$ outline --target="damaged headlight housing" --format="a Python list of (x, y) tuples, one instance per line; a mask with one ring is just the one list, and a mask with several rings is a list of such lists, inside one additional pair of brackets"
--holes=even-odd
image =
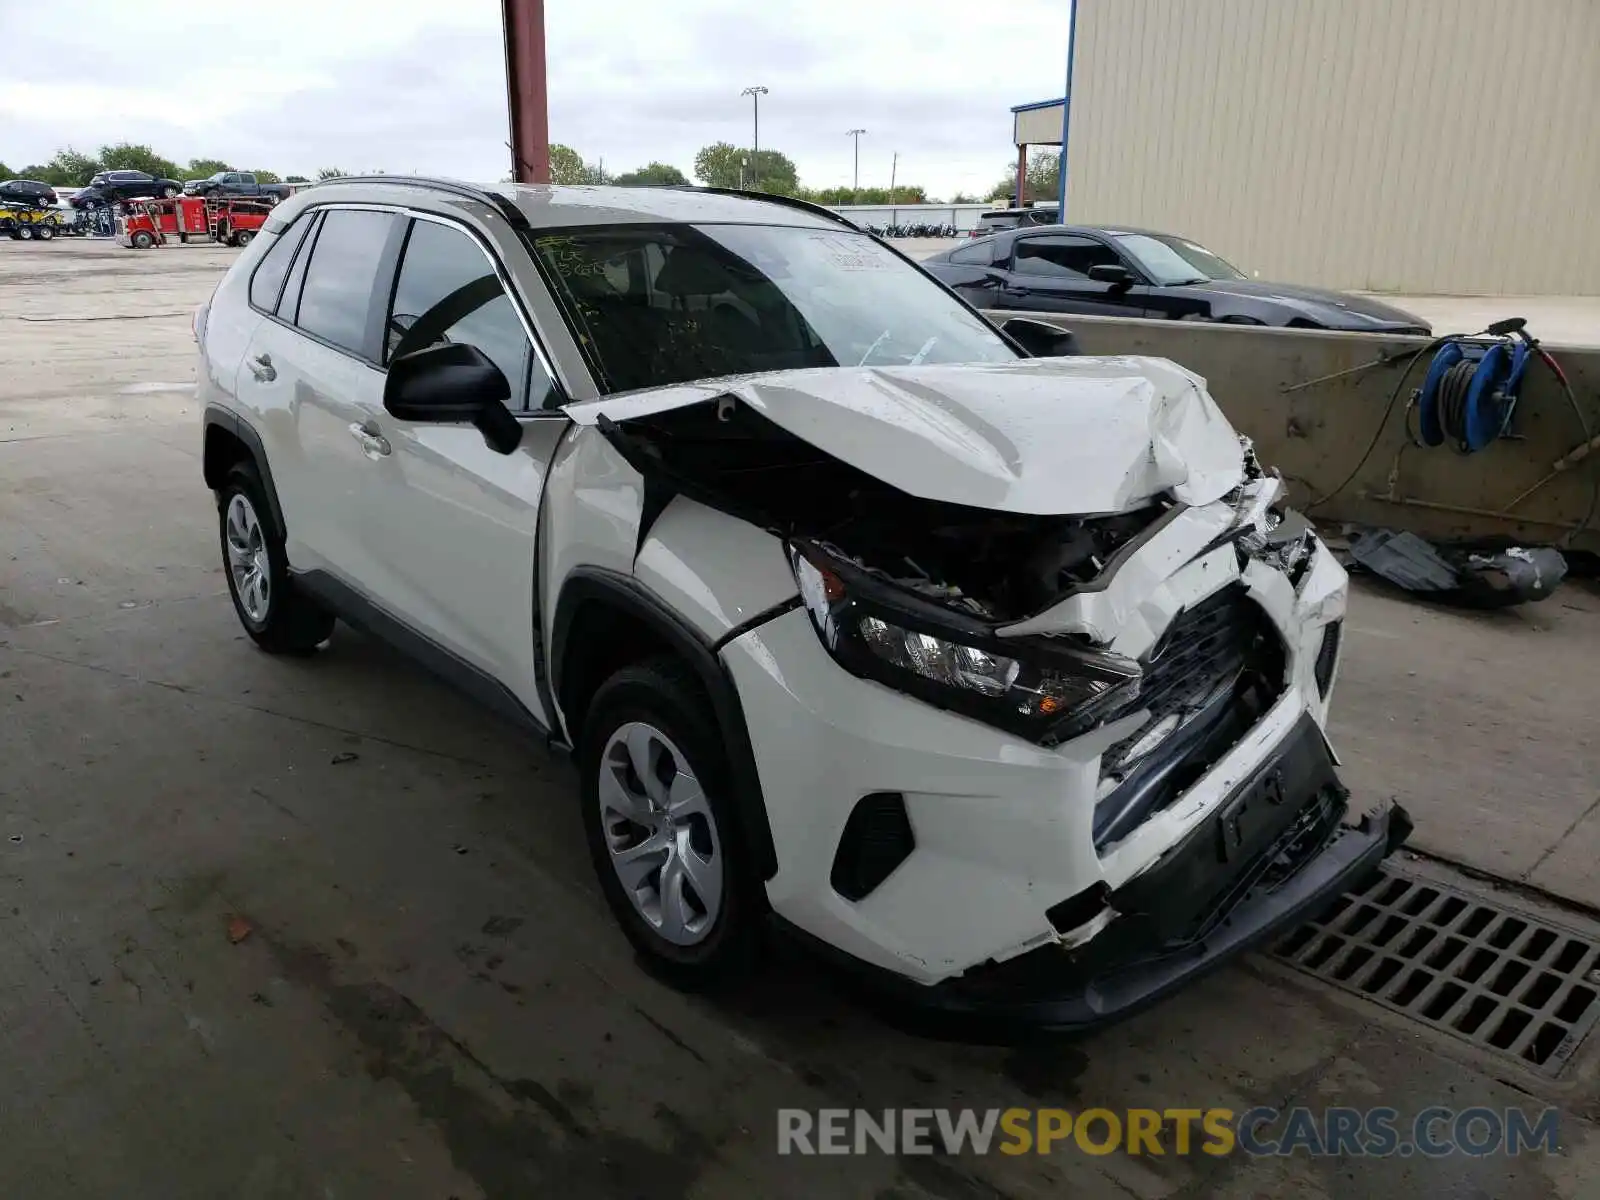
[(941, 708), (957, 711), (1046, 746), (1090, 729), (1137, 696), (1142, 669), (1125, 656), (1092, 650), (1062, 639), (999, 639), (985, 623), (891, 587), (861, 568), (810, 542), (790, 546), (791, 561), (805, 608), (828, 652), (852, 674), (880, 682)]

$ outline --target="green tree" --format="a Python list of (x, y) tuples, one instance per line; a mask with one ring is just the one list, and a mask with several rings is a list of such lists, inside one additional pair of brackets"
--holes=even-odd
[(965, 204), (974, 203), (978, 201), (977, 197), (963, 191), (958, 191), (951, 197), (950, 204)]
[(194, 159), (187, 165), (185, 179), (206, 178), (219, 173), (229, 172), (234, 169), (231, 165), (221, 160)]
[(22, 177), (15, 174), (2, 162), (0, 162), (0, 181), (3, 181)]
[(308, 178), (304, 176), (291, 174), (285, 177), (284, 182), (290, 184), (303, 184), (311, 182)]
[(718, 142), (702, 148), (695, 157), (694, 173), (706, 186), (757, 190), (782, 195), (796, 195), (800, 189), (795, 163), (786, 155), (776, 150), (761, 149), (755, 157), (753, 168), (750, 151), (725, 142)]
[(653, 161), (647, 165), (617, 176), (612, 182), (620, 186), (680, 186), (689, 184), (689, 180), (679, 169), (669, 164)]
[(76, 151), (70, 147), (57, 152), (47, 164), (30, 168), (33, 173), (23, 175), (58, 187), (81, 187), (86, 185), (93, 174), (105, 168), (97, 158)]
[(316, 174), (316, 180), (321, 181), (348, 176), (350, 173), (340, 168), (334, 167), (326, 167), (318, 170)]
[(99, 157), (102, 170), (129, 170), (140, 171), (159, 178), (178, 178), (182, 173), (177, 164), (155, 153), (150, 146), (143, 144), (118, 143), (101, 147)]
[(608, 182), (603, 167), (585, 162), (579, 152), (569, 146), (552, 143), (549, 148), (551, 183), (567, 185), (592, 185)]
[(815, 203), (831, 206), (858, 204), (865, 205), (912, 204), (927, 203), (926, 192), (921, 185), (910, 184), (896, 185), (892, 195), (888, 187), (864, 187), (857, 189), (841, 186), (813, 190), (801, 188), (796, 194)]
[[(1054, 150), (1036, 150), (1029, 157), (1026, 169), (1026, 184), (1025, 195), (1017, 198), (1019, 204), (1030, 202), (1053, 201), (1059, 197), (1059, 153)], [(991, 201), (1005, 201), (1016, 193), (1016, 178), (1014, 164), (1005, 176), (991, 189), (987, 198)]]
[(725, 142), (718, 142), (704, 147), (696, 154), (694, 162), (694, 174), (705, 186), (731, 188), (739, 188), (744, 182), (744, 170), (747, 164), (748, 152)]
[(259, 169), (253, 172), (257, 179), (258, 183), (269, 184), (277, 184), (283, 182), (280, 176), (273, 172)]

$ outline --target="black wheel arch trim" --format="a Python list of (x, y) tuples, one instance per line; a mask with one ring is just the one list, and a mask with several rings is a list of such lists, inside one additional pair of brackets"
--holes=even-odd
[[(727, 754), (732, 786), (730, 798), (740, 826), (736, 832), (750, 856), (753, 867), (763, 882), (777, 874), (777, 857), (757, 766), (736, 684), (715, 651), (721, 646), (695, 629), (634, 577), (602, 568), (582, 567), (575, 569), (562, 584), (551, 625), (551, 650), (548, 661), (552, 693), (560, 697), (568, 640), (576, 614), (589, 602), (617, 607), (655, 631), (690, 666), (707, 693)], [(774, 617), (787, 610), (780, 606), (768, 611)], [(575, 743), (578, 732), (568, 727)]]
[[(287, 535), (282, 511), (263, 441), (255, 429), (240, 416), (218, 405), (208, 404), (204, 410), (203, 425), (207, 433), (213, 425), (232, 435), (249, 449), (266, 493), (266, 498), (275, 527), (280, 537)], [(220, 489), (223, 480), (211, 476), (209, 471), (205, 478), (206, 484), (215, 491)]]

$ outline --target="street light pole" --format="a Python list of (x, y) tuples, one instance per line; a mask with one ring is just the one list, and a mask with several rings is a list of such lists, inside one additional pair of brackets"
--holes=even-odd
[(768, 87), (757, 85), (743, 89), (741, 94), (750, 96), (753, 103), (753, 137), (751, 161), (751, 177), (750, 190), (759, 190), (759, 170), (758, 165), (759, 143), (759, 97), (769, 93)]
[(854, 143), (854, 154), (853, 193), (852, 201), (859, 204), (859, 137), (869, 131), (863, 128), (857, 128), (847, 131), (847, 136), (852, 136)]

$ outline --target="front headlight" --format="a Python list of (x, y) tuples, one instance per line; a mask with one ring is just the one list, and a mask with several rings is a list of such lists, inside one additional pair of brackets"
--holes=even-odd
[(804, 606), (829, 653), (852, 674), (878, 681), (941, 708), (960, 712), (1046, 746), (1084, 732), (1138, 696), (1141, 668), (1133, 660), (1056, 638), (999, 639), (991, 626), (895, 588), (812, 542), (791, 545), (791, 561)]

